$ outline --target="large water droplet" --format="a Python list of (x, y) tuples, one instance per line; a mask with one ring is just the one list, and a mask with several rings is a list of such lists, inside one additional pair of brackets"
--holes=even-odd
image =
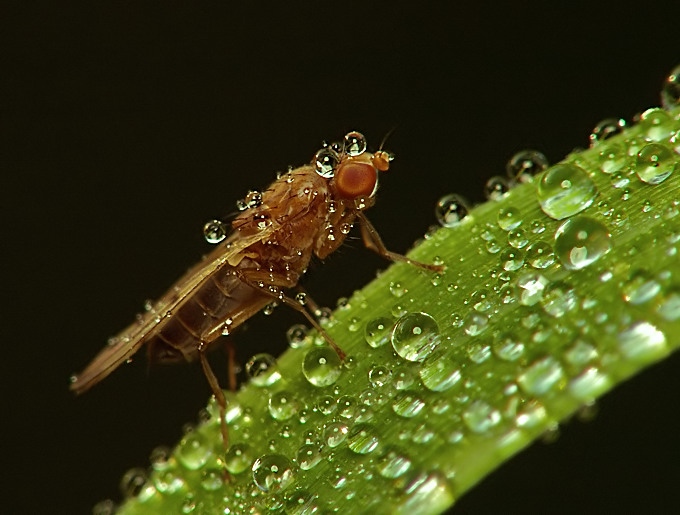
[(581, 269), (595, 262), (611, 250), (611, 237), (609, 232), (603, 224), (591, 218), (584, 216), (579, 216), (566, 221), (556, 231), (554, 248), (557, 256), (565, 267), (571, 269)]
[(430, 315), (421, 312), (419, 313), (408, 313), (400, 318), (394, 328), (391, 335), (391, 339), (394, 350), (403, 358), (409, 361), (417, 362), (422, 361), (438, 346), (440, 339), (439, 327), (436, 322)]
[(435, 391), (444, 391), (449, 389), (458, 383), (462, 377), (456, 361), (451, 356), (441, 352), (435, 352), (428, 357), (423, 363), (419, 371), (422, 383), (429, 389)]
[(372, 347), (376, 348), (383, 345), (389, 341), (392, 328), (392, 321), (387, 318), (382, 317), (373, 319), (366, 323), (364, 336), (368, 344)]
[(565, 163), (554, 166), (543, 175), (538, 186), (537, 194), (542, 210), (550, 217), (559, 220), (572, 216), (582, 211), (592, 204), (598, 192), (594, 183), (583, 169), (573, 164)]
[(484, 401), (480, 400), (476, 400), (465, 410), (462, 417), (464, 422), (469, 429), (475, 433), (484, 433), (497, 425), (501, 420), (501, 413), (496, 409)]
[(645, 362), (657, 359), (668, 352), (665, 336), (663, 332), (650, 323), (646, 322), (636, 322), (630, 327), (619, 334), (619, 349), (624, 356), (629, 359), (640, 362)]
[(331, 347), (318, 347), (310, 350), (306, 354), (302, 364), (302, 371), (308, 381), (313, 385), (319, 387), (324, 387), (335, 383), (342, 373), (342, 363), (336, 352)]
[(325, 178), (330, 178), (334, 176), (336, 166), (337, 166), (340, 160), (338, 155), (332, 148), (326, 147), (318, 151), (315, 156), (314, 160), (316, 172), (321, 176)]
[(282, 455), (273, 454), (263, 456), (259, 458), (254, 462), (252, 467), (253, 479), (256, 486), (265, 492), (278, 492), (284, 490), (293, 484), (295, 480), (295, 474), (291, 463), (289, 459)]
[(544, 395), (561, 383), (564, 377), (564, 372), (560, 363), (554, 357), (548, 356), (535, 362), (526, 369), (518, 378), (518, 382), (524, 391), (532, 395)]
[(343, 144), (345, 153), (350, 156), (357, 156), (361, 154), (365, 151), (367, 147), (367, 143), (366, 139), (363, 134), (356, 131), (352, 131), (345, 135)]
[(680, 167), (674, 153), (667, 147), (663, 145), (655, 143), (651, 143), (642, 148), (638, 154), (635, 166), (635, 170), (639, 178), (645, 183), (654, 185), (662, 182), (668, 178), (672, 173)]
[(440, 198), (437, 203), (435, 209), (436, 220), (444, 227), (453, 227), (459, 224), (467, 215), (469, 211), (469, 202), (460, 195), (450, 194)]
[(225, 239), (227, 235), (227, 228), (226, 224), (221, 221), (217, 220), (211, 220), (204, 225), (203, 230), (204, 237), (207, 242), (211, 244), (215, 244), (219, 243)]

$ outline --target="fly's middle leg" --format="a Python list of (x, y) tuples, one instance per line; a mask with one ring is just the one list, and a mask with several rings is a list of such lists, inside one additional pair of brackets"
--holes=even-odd
[(219, 408), (220, 423), (220, 427), (225, 453), (228, 449), (228, 430), (226, 422), (226, 411), (227, 401), (216, 377), (207, 359), (205, 350), (201, 349), (198, 354), (203, 371), (214, 395)]

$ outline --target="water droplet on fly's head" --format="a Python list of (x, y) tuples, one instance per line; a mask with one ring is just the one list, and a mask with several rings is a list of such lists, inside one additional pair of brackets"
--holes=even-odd
[(675, 67), (665, 79), (662, 87), (661, 96), (662, 106), (667, 110), (677, 107), (680, 103), (680, 65)]
[(329, 347), (319, 347), (309, 350), (306, 354), (302, 364), (302, 371), (308, 381), (313, 385), (319, 387), (324, 387), (335, 383), (342, 373), (342, 362), (335, 351)]
[(247, 374), (250, 378), (252, 383), (258, 386), (270, 386), (275, 383), (281, 378), (281, 374), (279, 370), (274, 356), (264, 353), (254, 355), (246, 364), (245, 369)]
[(489, 200), (495, 201), (500, 199), (504, 194), (510, 191), (510, 185), (509, 181), (505, 178), (500, 176), (493, 176), (486, 181), (484, 188), (484, 193), (485, 197)]
[(361, 154), (365, 152), (367, 145), (366, 139), (360, 132), (352, 131), (344, 136), (343, 146), (345, 154), (352, 156), (356, 156)]
[(461, 196), (456, 194), (449, 194), (440, 198), (436, 204), (435, 211), (436, 218), (440, 225), (444, 227), (453, 227), (460, 223), (467, 215), (469, 211), (469, 202)]
[(252, 468), (253, 479), (256, 486), (262, 491), (276, 493), (284, 490), (292, 485), (295, 481), (295, 473), (291, 461), (283, 455), (272, 454), (263, 456), (254, 461)]
[(573, 164), (566, 163), (554, 166), (543, 175), (538, 185), (537, 194), (542, 210), (550, 217), (559, 220), (572, 216), (582, 211), (592, 204), (598, 192), (594, 183), (583, 169)]
[(643, 147), (638, 154), (635, 165), (635, 171), (640, 179), (645, 183), (654, 185), (662, 182), (668, 178), (673, 172), (680, 169), (680, 164), (676, 158), (675, 154), (668, 147), (654, 142)]
[(612, 246), (610, 233), (604, 225), (596, 220), (582, 215), (568, 220), (561, 225), (555, 233), (555, 242), (554, 249), (557, 256), (565, 267), (569, 269), (581, 269), (593, 263), (609, 252)]
[(340, 160), (339, 155), (332, 149), (328, 147), (320, 149), (315, 155), (314, 161), (316, 172), (321, 176), (325, 178), (330, 178), (334, 176), (335, 170)]
[(506, 171), (509, 178), (514, 181), (523, 183), (531, 181), (534, 176), (548, 168), (549, 163), (546, 157), (542, 153), (535, 150), (523, 150), (513, 155), (506, 165)]
[(418, 312), (420, 313), (409, 313), (401, 317), (397, 322), (391, 334), (391, 339), (394, 350), (403, 358), (409, 361), (417, 362), (422, 361), (439, 345), (440, 339), (439, 327), (434, 319), (429, 314)]
[(215, 244), (219, 243), (225, 239), (227, 235), (227, 227), (225, 223), (221, 221), (217, 220), (211, 220), (206, 223), (203, 228), (204, 237), (207, 242), (211, 244)]
[(589, 137), (590, 143), (590, 147), (592, 147), (611, 137), (621, 133), (626, 126), (625, 120), (618, 118), (608, 118), (599, 122), (592, 131)]

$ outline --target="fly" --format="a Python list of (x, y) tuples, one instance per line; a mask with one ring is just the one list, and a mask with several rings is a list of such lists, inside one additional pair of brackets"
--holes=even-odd
[[(366, 139), (359, 132), (349, 132), (341, 143), (325, 146), (316, 153), (311, 163), (284, 173), (263, 192), (251, 192), (239, 204), (241, 212), (232, 222), (229, 236), (222, 222), (209, 222), (204, 229), (207, 240), (217, 243), (217, 247), (181, 277), (158, 301), (147, 306), (147, 311), (109, 342), (83, 371), (71, 378), (70, 390), (82, 394), (104, 379), (145, 345), (151, 363), (173, 363), (199, 361), (219, 406), (222, 437), (226, 449), (228, 440), (225, 417), (227, 401), (205, 355), (221, 336), (229, 334), (251, 317), (273, 302), (289, 306), (301, 313), (344, 361), (345, 353), (319, 324), (307, 306), (297, 300), (294, 293), (313, 255), (323, 260), (341, 246), (353, 225), (358, 222), (365, 247), (392, 261), (401, 261), (427, 270), (440, 272), (444, 267), (418, 262), (388, 250), (363, 212), (374, 205), (379, 172), (388, 170), (393, 156), (382, 149), (374, 153), (366, 152)], [(230, 388), (236, 388), (233, 366), (233, 350), (230, 354)]]

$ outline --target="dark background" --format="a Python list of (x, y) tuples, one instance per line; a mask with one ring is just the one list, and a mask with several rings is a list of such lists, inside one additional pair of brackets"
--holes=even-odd
[[(208, 397), (208, 388), (197, 366), (146, 369), (144, 358), (122, 368), (82, 399), (68, 393), (68, 377), (87, 363), (111, 335), (128, 323), (147, 298), (155, 298), (207, 249), (199, 231), (206, 219), (227, 215), (247, 189), (267, 186), (277, 170), (307, 162), (323, 139), (334, 140), (353, 128), (365, 132), (374, 148), (391, 128), (397, 127), (387, 146), (398, 154), (391, 173), (382, 180), (380, 199), (370, 216), (391, 248), (402, 252), (434, 222), (433, 205), (441, 193), (458, 192), (480, 202), (485, 179), (503, 172), (506, 160), (520, 148), (538, 148), (554, 163), (575, 147), (586, 146), (589, 131), (602, 117), (626, 117), (659, 103), (660, 83), (680, 58), (677, 29), (680, 10), (670, 2), (641, 2), (637, 8), (570, 4), (566, 9), (513, 2), (511, 7), (475, 2), (334, 2), (324, 7), (277, 1), (245, 7), (236, 2), (118, 2), (113, 6), (56, 2), (3, 7), (0, 109), (4, 283), (2, 385), (3, 513), (87, 513), (96, 501), (118, 496), (117, 484), (125, 469), (146, 464), (155, 445), (174, 443)], [(554, 445), (537, 444), (485, 480), (460, 501), (453, 513), (516, 512), (593, 513), (606, 509), (666, 511), (678, 505), (680, 360), (675, 356), (603, 398), (594, 421), (567, 423)], [(314, 266), (304, 284), (320, 303), (329, 305), (358, 288), (385, 264), (353, 241), (321, 266)], [(257, 318), (237, 339), (242, 359), (264, 349), (284, 350), (286, 328), (301, 319), (280, 309), (269, 319)]]

